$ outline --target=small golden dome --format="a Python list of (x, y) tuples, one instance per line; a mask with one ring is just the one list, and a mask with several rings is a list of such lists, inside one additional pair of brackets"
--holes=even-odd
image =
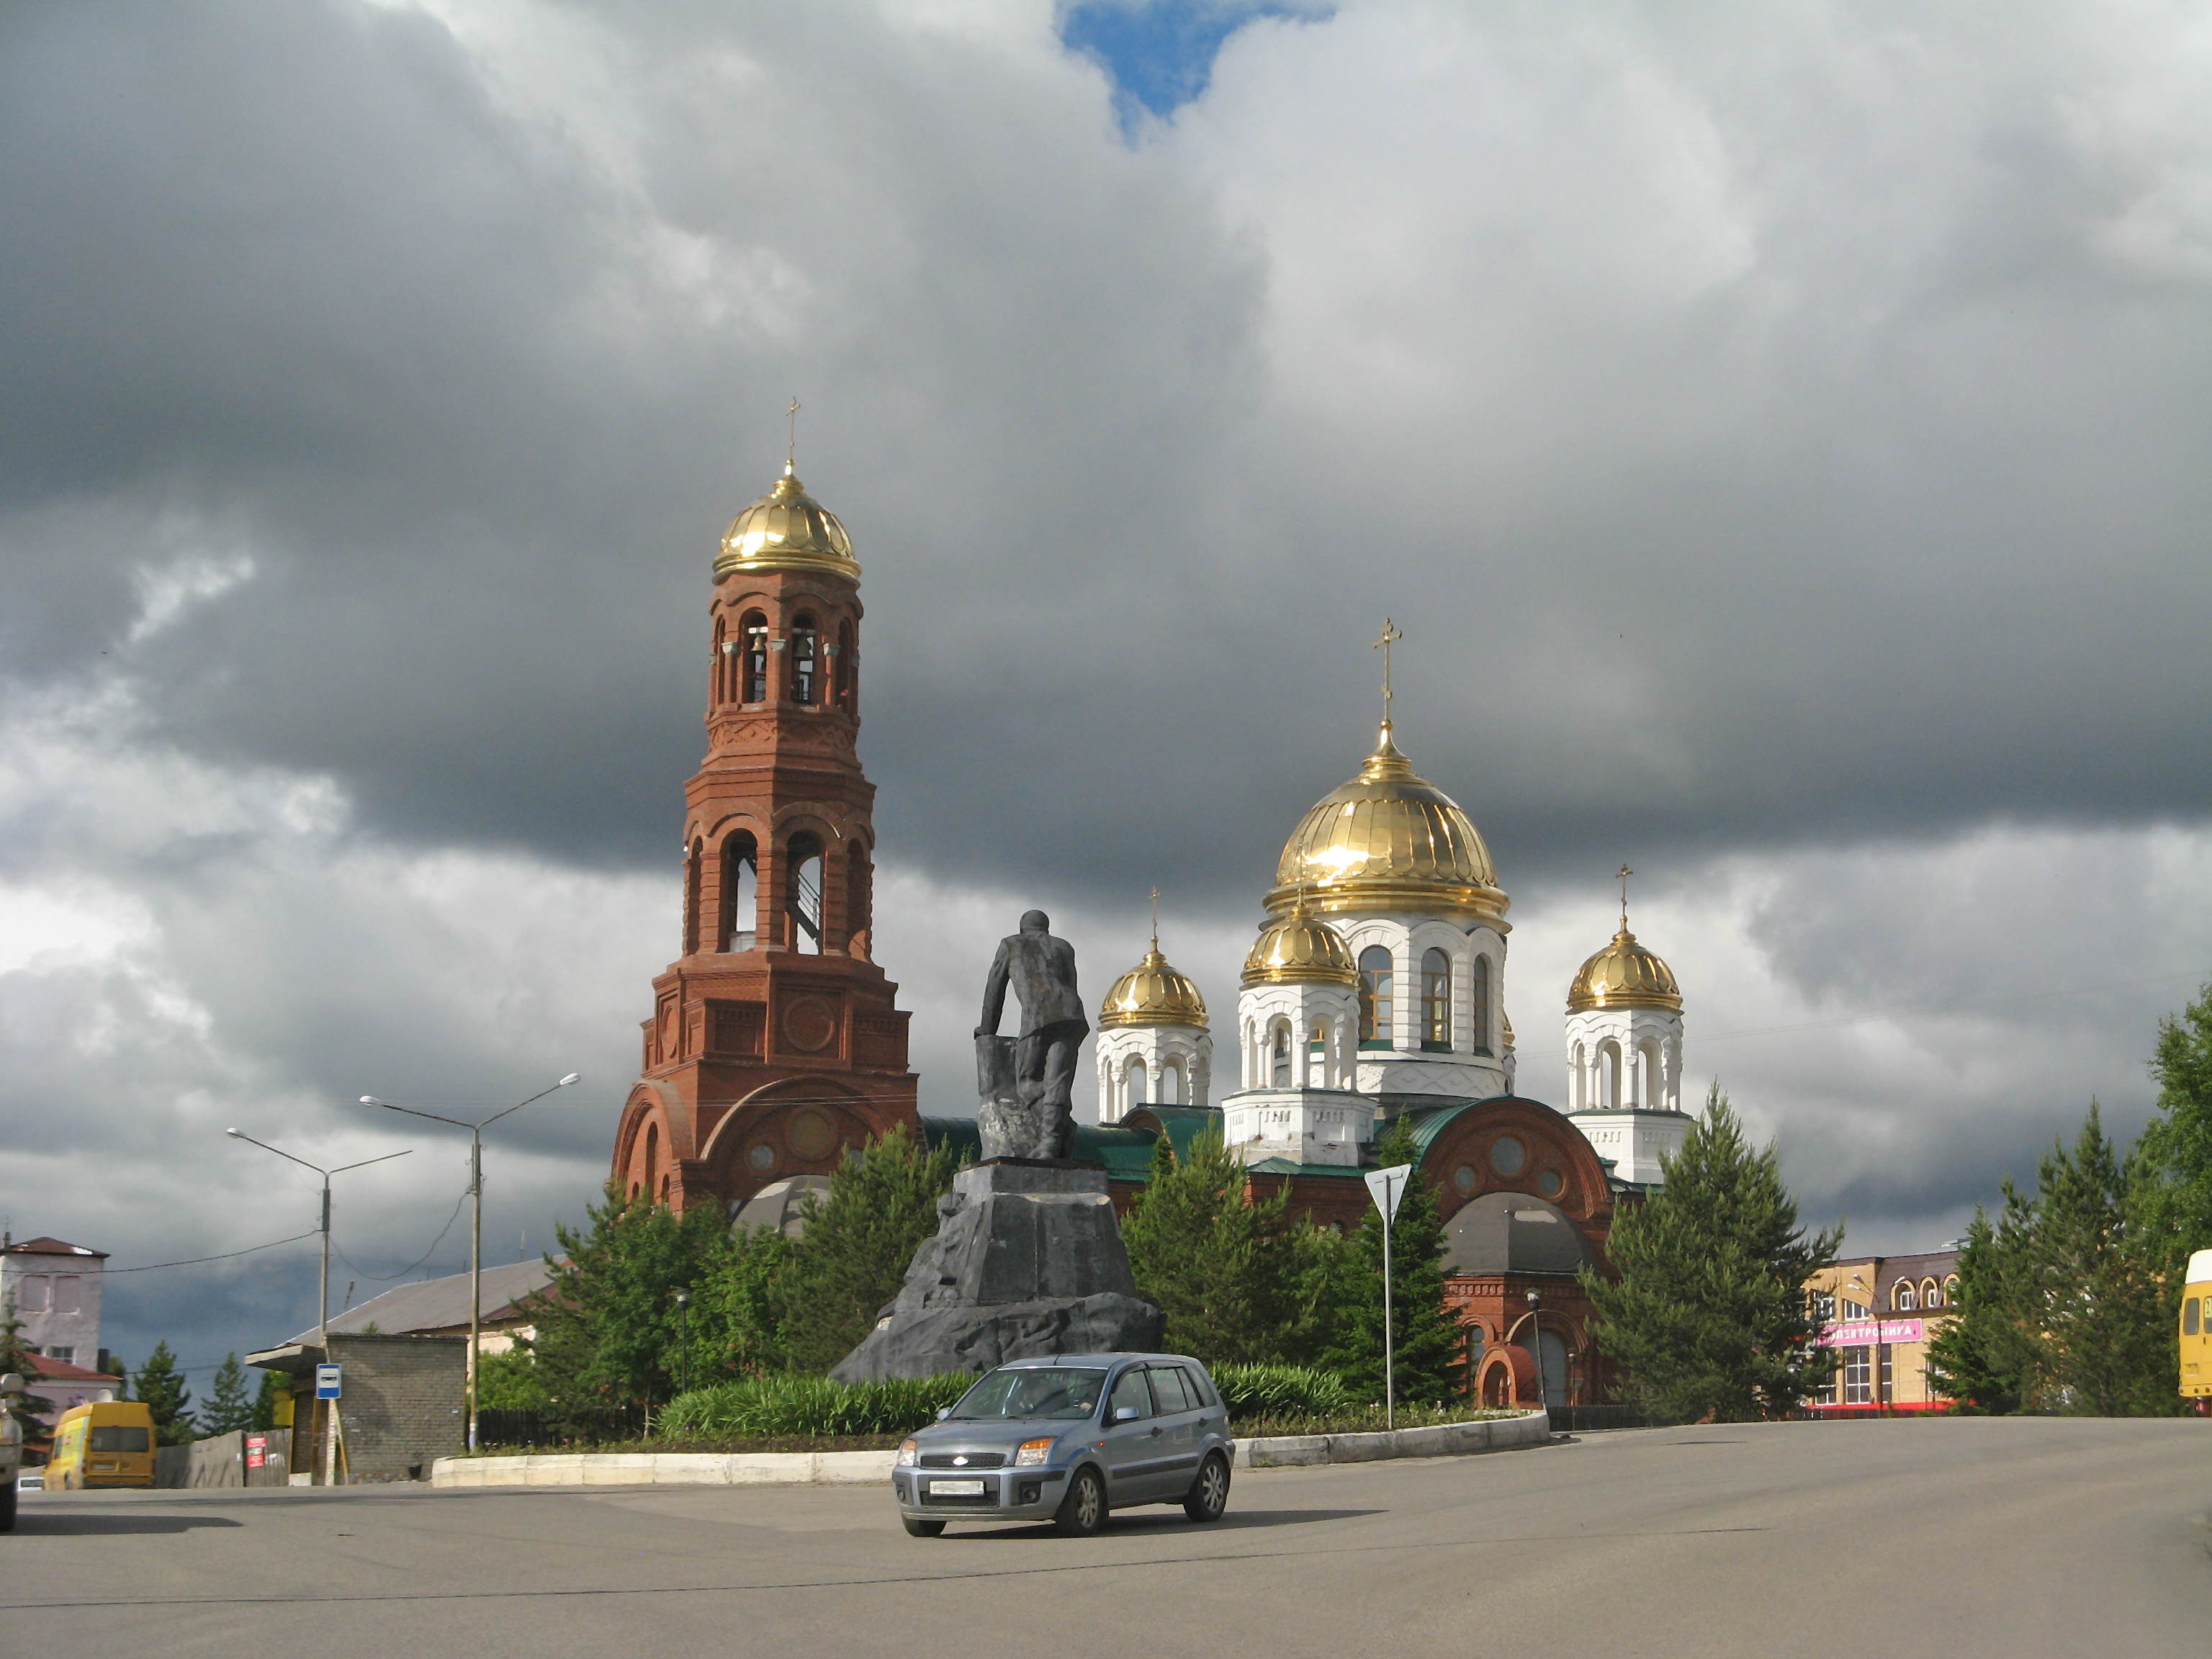
[(1395, 746), (1386, 721), (1377, 747), (1355, 777), (1310, 808), (1284, 847), (1268, 907), (1278, 911), (1301, 889), (1315, 908), (1325, 913), (1361, 909), (1465, 909), (1500, 924), (1510, 902), (1497, 885), (1495, 871), (1485, 842), (1467, 814), (1450, 798), (1414, 774), (1408, 759)]
[(738, 514), (725, 533), (713, 570), (717, 578), (733, 571), (781, 569), (828, 570), (855, 578), (860, 574), (848, 536), (837, 518), (809, 495), (789, 465), (772, 490)]
[(1101, 1026), (1180, 1025), (1206, 1027), (1209, 1018), (1201, 995), (1193, 981), (1168, 963), (1155, 941), (1139, 965), (1116, 979), (1106, 995), (1100, 1014)]
[(1662, 958), (1638, 942), (1626, 927), (1625, 916), (1622, 927), (1607, 946), (1585, 961), (1570, 988), (1567, 1007), (1570, 1012), (1619, 1007), (1644, 1006), (1680, 1011), (1682, 1001), (1676, 978)]
[(1302, 901), (1294, 898), (1289, 913), (1264, 923), (1244, 963), (1241, 981), (1245, 988), (1264, 983), (1299, 982), (1356, 984), (1358, 977), (1347, 943), (1334, 927), (1309, 915)]

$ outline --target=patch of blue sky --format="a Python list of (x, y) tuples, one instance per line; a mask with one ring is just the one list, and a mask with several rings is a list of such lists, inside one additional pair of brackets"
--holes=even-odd
[(1140, 110), (1162, 118), (1205, 93), (1219, 49), (1232, 34), (1255, 20), (1277, 17), (1320, 21), (1332, 14), (1334, 6), (1309, 0), (1076, 0), (1062, 15), (1059, 34), (1066, 47), (1090, 57), (1107, 70), (1115, 85), (1116, 107), (1125, 132), (1133, 126)]

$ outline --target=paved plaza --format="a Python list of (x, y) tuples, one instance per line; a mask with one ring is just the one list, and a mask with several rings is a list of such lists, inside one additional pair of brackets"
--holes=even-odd
[(1516, 1454), (1240, 1475), (1224, 1522), (1202, 1528), (1169, 1510), (1133, 1511), (1094, 1540), (976, 1528), (920, 1541), (902, 1533), (885, 1491), (837, 1488), (434, 1492), (423, 1488), (27, 1496), (17, 1533), (0, 1540), (0, 1651), (385, 1659), (416, 1655), (822, 1654), (1132, 1656), (1152, 1658), (1384, 1655), (1783, 1656), (1801, 1654), (2183, 1656), (2212, 1645), (2212, 1422), (1967, 1419), (1712, 1426), (1601, 1434)]

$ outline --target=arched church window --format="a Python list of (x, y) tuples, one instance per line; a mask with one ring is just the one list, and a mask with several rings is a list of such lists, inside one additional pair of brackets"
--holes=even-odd
[(757, 704), (769, 700), (769, 635), (766, 617), (756, 610), (746, 613), (741, 620), (742, 649), (741, 702)]
[(834, 696), (836, 705), (841, 712), (849, 714), (856, 710), (856, 635), (853, 621), (847, 619), (839, 623), (834, 662)]
[(645, 1144), (643, 1164), (643, 1189), (649, 1198), (656, 1185), (659, 1139), (657, 1124), (648, 1124)]
[(1178, 1062), (1170, 1060), (1163, 1069), (1161, 1082), (1159, 1103), (1171, 1106), (1183, 1103), (1182, 1077), (1182, 1067)]
[(1147, 1103), (1147, 1072), (1141, 1057), (1132, 1056), (1124, 1067), (1124, 1110), (1142, 1106)]
[(1273, 1030), (1271, 1041), (1271, 1059), (1270, 1077), (1272, 1085), (1278, 1088), (1286, 1088), (1291, 1085), (1291, 1035), (1288, 1024), (1279, 1024)]
[(787, 884), (786, 911), (792, 922), (791, 946), (800, 953), (820, 954), (823, 948), (823, 849), (819, 837), (804, 830), (791, 836), (786, 853)]
[(1425, 952), (1422, 967), (1422, 1042), (1425, 1049), (1447, 1051), (1451, 1048), (1450, 992), (1450, 959), (1444, 951), (1432, 947)]
[(1389, 1048), (1391, 1045), (1394, 1024), (1394, 973), (1392, 956), (1386, 947), (1376, 945), (1363, 951), (1358, 959), (1360, 1041), (1361, 1048)]
[(819, 669), (820, 641), (818, 627), (812, 613), (801, 612), (793, 618), (790, 649), (792, 669), (792, 695), (794, 701), (804, 705), (814, 705), (819, 699)]
[(1485, 955), (1476, 955), (1472, 966), (1471, 983), (1472, 1046), (1475, 1053), (1488, 1055), (1494, 1052), (1492, 1027), (1492, 972), (1490, 959)]
[(1622, 1056), (1618, 1043), (1609, 1039), (1601, 1043), (1597, 1052), (1597, 1105), (1600, 1109), (1612, 1110), (1620, 1109), (1622, 1103)]
[(720, 911), (717, 949), (724, 953), (754, 950), (757, 943), (757, 847), (752, 834), (741, 830), (731, 834), (723, 842), (720, 890)]

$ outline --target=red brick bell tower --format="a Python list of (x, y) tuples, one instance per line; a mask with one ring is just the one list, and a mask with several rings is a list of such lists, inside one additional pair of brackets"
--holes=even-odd
[(873, 789), (858, 763), (860, 569), (842, 525), (810, 497), (789, 465), (774, 489), (732, 521), (714, 563), (707, 757), (686, 787), (682, 955), (654, 981), (654, 1015), (644, 1023), (642, 1074), (623, 1110), (612, 1160), (616, 1178), (675, 1207), (709, 1200), (730, 1206), (787, 1175), (830, 1172), (845, 1152), (898, 1122), (916, 1126), (916, 1078), (908, 1068), (908, 1018), (871, 954)]

